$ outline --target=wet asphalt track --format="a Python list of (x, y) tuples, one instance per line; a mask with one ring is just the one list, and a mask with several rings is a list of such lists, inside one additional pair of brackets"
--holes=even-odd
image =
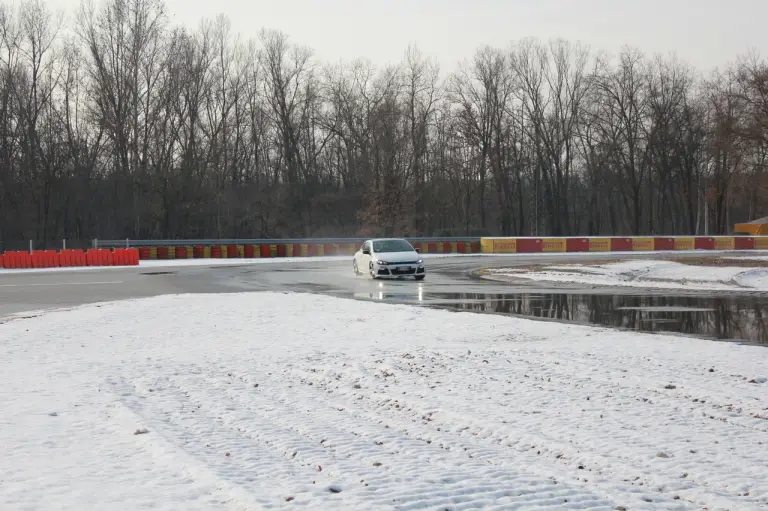
[[(120, 268), (67, 271), (0, 274), (0, 317), (21, 312), (73, 306), (90, 303), (181, 293), (218, 293), (252, 291), (288, 291), (317, 293), (357, 299), (439, 306), (467, 300), (456, 296), (466, 294), (491, 296), (515, 293), (554, 293), (611, 294), (644, 292), (637, 289), (624, 290), (556, 284), (539, 285), (526, 281), (516, 285), (477, 279), (473, 273), (485, 268), (523, 266), (544, 263), (568, 263), (651, 257), (638, 254), (622, 254), (546, 255), (541, 254), (529, 256), (485, 256), (430, 258), (426, 260), (428, 271), (427, 279), (419, 283), (412, 280), (386, 281), (353, 276), (350, 260), (328, 262), (310, 260), (288, 263), (271, 262), (266, 264)], [(658, 257), (701, 257), (701, 254), (677, 253)], [(649, 290), (648, 294), (664, 294), (669, 291)]]

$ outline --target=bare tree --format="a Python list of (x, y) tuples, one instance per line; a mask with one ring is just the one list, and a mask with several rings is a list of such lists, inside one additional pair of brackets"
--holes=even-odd
[(26, 0), (18, 9), (0, 5), (0, 243), (3, 249), (24, 246), (27, 239), (146, 237), (235, 237), (500, 234), (521, 235), (700, 233), (703, 213), (714, 218), (711, 232), (728, 233), (731, 223), (768, 214), (768, 86), (768, 65), (757, 55), (748, 55), (705, 81), (685, 63), (672, 58), (650, 57), (625, 47), (614, 60), (565, 41), (518, 40), (506, 48), (484, 47), (443, 80), (434, 61), (412, 46), (398, 65), (378, 67), (363, 59), (327, 67), (316, 60), (310, 49), (291, 43), (285, 34), (264, 29), (256, 40), (241, 40), (223, 15), (192, 30), (169, 25), (162, 0), (108, 0), (97, 8), (87, 2), (69, 28), (39, 0)]

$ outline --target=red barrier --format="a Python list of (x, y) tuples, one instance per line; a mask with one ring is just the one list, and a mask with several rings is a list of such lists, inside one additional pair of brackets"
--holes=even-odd
[(262, 258), (270, 258), (271, 256), (271, 252), (270, 245), (266, 244), (262, 244), (264, 245), (260, 245), (260, 254)]
[(238, 246), (234, 245), (227, 245), (226, 250), (227, 258), (239, 258)]
[(196, 259), (200, 259), (205, 258), (205, 247), (200, 245), (198, 245), (193, 247), (193, 257)]
[(315, 244), (309, 244), (307, 248), (307, 256), (309, 257), (313, 257), (317, 255), (317, 245)]
[(433, 253), (437, 253), (437, 243), (435, 242), (428, 242), (427, 244), (426, 253), (433, 254)]
[[(112, 265), (117, 266), (134, 266), (139, 265), (139, 250), (133, 248), (124, 249), (115, 249), (112, 253)], [(104, 255), (103, 258), (108, 257)]]
[(30, 254), (31, 268), (50, 268), (57, 267), (58, 263), (56, 251), (50, 250), (44, 251), (36, 251)]
[(610, 250), (616, 252), (629, 251), (633, 251), (633, 243), (631, 238), (610, 238)]
[(71, 257), (68, 250), (61, 250), (58, 254), (58, 263), (59, 267), (72, 267), (71, 261)]
[(287, 249), (285, 244), (278, 244), (277, 247), (277, 256), (280, 257), (286, 257), (287, 253)]
[(472, 242), (471, 245), (471, 253), (480, 253), (481, 251), (481, 244), (478, 240), (477, 242)]
[(89, 249), (86, 253), (86, 262), (87, 266), (110, 266), (114, 265), (113, 254), (111, 250), (107, 249)]
[(169, 248), (167, 247), (157, 247), (157, 259), (164, 260), (170, 259), (169, 258)]
[(214, 258), (221, 258), (221, 247), (217, 245), (215, 245), (211, 247), (211, 257)]
[(46, 254), (45, 259), (46, 259), (47, 267), (54, 268), (59, 267), (58, 256), (58, 252), (55, 250), (47, 250), (43, 252)]
[(176, 247), (175, 248), (175, 259), (186, 259), (187, 257), (187, 248), (184, 246), (178, 246)]
[(145, 260), (151, 259), (150, 258), (150, 251), (149, 247), (140, 247), (139, 250), (139, 255), (140, 259)]
[(589, 252), (589, 238), (566, 238), (566, 252)]
[(533, 253), (542, 252), (543, 246), (541, 239), (524, 238), (520, 238), (516, 240), (517, 253)]
[(675, 242), (674, 238), (654, 238), (654, 250), (659, 251), (675, 250)]
[(0, 254), (0, 268), (5, 268), (4, 263), (4, 254)]
[(247, 258), (253, 258), (254, 256), (254, 246), (252, 245), (245, 245), (244, 248), (244, 257)]
[(7, 269), (27, 269), (32, 267), (31, 255), (27, 252), (19, 251), (13, 251), (9, 252), (5, 252), (3, 259), (3, 267)]
[(736, 250), (748, 250), (755, 249), (755, 242), (754, 238), (750, 237), (734, 237), (735, 247)]
[(695, 240), (695, 249), (700, 250), (715, 250), (715, 242), (714, 238), (708, 237), (696, 237)]
[[(62, 267), (75, 267), (86, 266), (86, 254), (81, 250), (73, 250), (63, 250), (58, 254), (59, 266)], [(136, 250), (137, 265), (139, 254)]]
[(332, 256), (337, 254), (336, 245), (330, 243), (326, 243), (324, 246), (324, 255), (327, 256)]

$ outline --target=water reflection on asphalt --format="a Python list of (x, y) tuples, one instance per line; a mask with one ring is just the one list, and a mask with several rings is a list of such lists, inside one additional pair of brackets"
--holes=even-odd
[(726, 340), (738, 340), (768, 345), (768, 297), (722, 297), (718, 298), (683, 296), (664, 296), (548, 294), (424, 293), (419, 292), (417, 297), (415, 293), (365, 293), (367, 299), (438, 306), (452, 309), (518, 315), (600, 325), (649, 332), (672, 332)]

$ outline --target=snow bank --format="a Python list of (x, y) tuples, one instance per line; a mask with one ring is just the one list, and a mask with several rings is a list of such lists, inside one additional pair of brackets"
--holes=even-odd
[(624, 262), (601, 265), (553, 265), (534, 271), (513, 268), (488, 270), (484, 277), (491, 280), (527, 279), (531, 280), (576, 283), (580, 284), (606, 286), (622, 286), (648, 288), (711, 290), (768, 290), (768, 268), (720, 267), (696, 265), (688, 265), (672, 261), (654, 260), (634, 260)]
[(768, 505), (768, 479), (764, 478), (768, 446), (767, 351), (763, 348), (482, 315), (291, 294), (245, 294), (168, 296), (21, 316), (0, 324), (0, 446), (0, 509), (251, 509), (301, 506), (308, 509), (383, 509), (552, 508), (569, 509), (757, 509)]

